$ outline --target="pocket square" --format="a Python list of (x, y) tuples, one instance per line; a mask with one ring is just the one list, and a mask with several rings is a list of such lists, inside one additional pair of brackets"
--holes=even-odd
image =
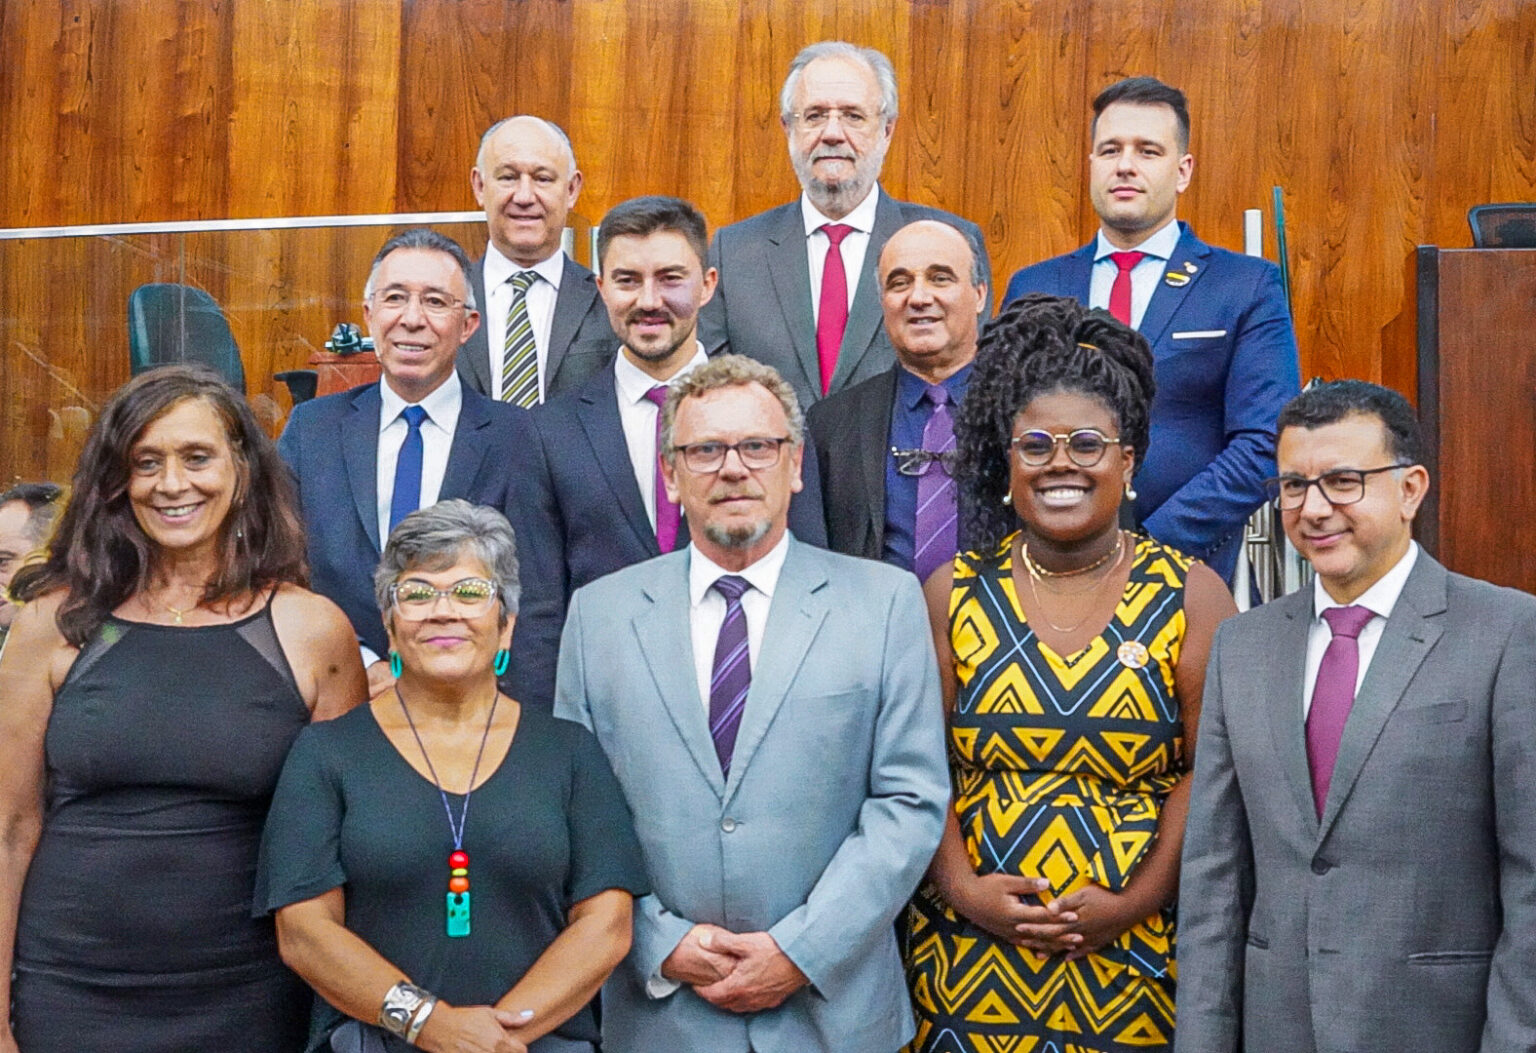
[(1211, 330), (1176, 332), (1172, 334), (1172, 339), (1199, 339), (1218, 338), (1226, 336), (1228, 331), (1224, 329), (1220, 330)]

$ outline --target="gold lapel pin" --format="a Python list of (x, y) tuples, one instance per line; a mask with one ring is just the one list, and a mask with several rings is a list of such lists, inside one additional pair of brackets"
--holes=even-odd
[(1187, 285), (1190, 280), (1189, 276), (1179, 271), (1170, 271), (1166, 273), (1164, 281), (1168, 286), (1176, 288)]

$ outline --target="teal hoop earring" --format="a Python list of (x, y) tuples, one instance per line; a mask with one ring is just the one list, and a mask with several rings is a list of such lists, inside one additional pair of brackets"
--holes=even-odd
[(399, 652), (391, 650), (389, 653), (389, 662), (391, 675), (398, 680), (402, 674), (402, 664)]
[(497, 651), (495, 657), (493, 667), (493, 671), (498, 678), (505, 674), (509, 666), (510, 658), (509, 649), (503, 648)]

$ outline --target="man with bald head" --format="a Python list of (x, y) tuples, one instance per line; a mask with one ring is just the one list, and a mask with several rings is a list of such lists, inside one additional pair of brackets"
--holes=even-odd
[(964, 232), (976, 247), (982, 282), (989, 282), (989, 266), (981, 233), (974, 224), (937, 209), (894, 200), (877, 185), (898, 114), (896, 75), (888, 58), (877, 50), (839, 41), (825, 41), (805, 47), (793, 60), (780, 95), (780, 121), (786, 135), (790, 162), (803, 191), (798, 200), (718, 230), (708, 261), (720, 274), (716, 294), (700, 316), (699, 334), (711, 356), (727, 350), (771, 364), (792, 386), (804, 407), (889, 369), (894, 352), (882, 326), (875, 267), (882, 246), (901, 226), (919, 219), (943, 220)]
[(988, 307), (987, 286), (974, 243), (958, 228), (943, 221), (921, 220), (900, 228), (886, 243), (878, 259), (878, 282), (885, 329), (897, 363), (878, 375), (815, 404), (807, 416), (807, 427), (823, 483), (823, 503), (830, 546), (836, 551), (881, 560), (913, 571), (922, 579), (952, 559), (958, 547), (953, 418), (965, 391), (977, 347), (979, 321)]
[(575, 206), (583, 181), (568, 138), (558, 125), (533, 115), (504, 118), (485, 132), (470, 180), (477, 202), (485, 209), (490, 241), (484, 258), (472, 266), (473, 291), (484, 312), (484, 323), (461, 349), (457, 365), (464, 383), (484, 394), (528, 408), (575, 386), (612, 360), (617, 344), (592, 273), (562, 252), (562, 236), (570, 210)]

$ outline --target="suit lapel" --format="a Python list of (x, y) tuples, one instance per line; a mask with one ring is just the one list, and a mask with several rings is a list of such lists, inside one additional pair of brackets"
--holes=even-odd
[(353, 396), (350, 410), (341, 423), (342, 460), (355, 509), (376, 555), (382, 551), (378, 520), (377, 474), (378, 466), (377, 454), (381, 425), (381, 400), (377, 383), (366, 387)]
[(1085, 305), (1089, 304), (1091, 293), (1092, 269), (1097, 246), (1097, 239), (1062, 258), (1062, 267), (1059, 272), (1060, 284), (1058, 288), (1050, 291), (1054, 294), (1074, 297)]
[(1410, 682), (1444, 630), (1436, 617), (1446, 610), (1447, 571), (1421, 551), (1386, 625), (1344, 727), (1321, 823), (1321, 834), (1325, 836), (1348, 797), (1389, 716), (1397, 706)]
[(855, 446), (865, 490), (869, 498), (866, 508), (873, 534), (883, 545), (886, 499), (886, 462), (894, 403), (898, 389), (897, 365), (880, 376), (880, 382), (868, 385), (862, 393), (866, 404), (856, 408), (854, 424), (858, 431)]
[(818, 594), (828, 580), (814, 551), (792, 539), (774, 594), (761, 648), (752, 672), (752, 679), (733, 753), (730, 774), (725, 786), (725, 800), (729, 802), (785, 699), (828, 612), (824, 599)]
[(579, 326), (597, 295), (595, 277), (566, 256), (552, 320), (544, 374), (546, 392), (551, 387)]
[(488, 299), (484, 285), (484, 262), (483, 257), (470, 268), (471, 285), (483, 323), (460, 350), (460, 360), (467, 363), (471, 376), (471, 383), (475, 390), (494, 398), (498, 387), (492, 383), (490, 360), (490, 335), (486, 322), (488, 318)]
[(439, 492), (439, 500), (454, 498), (469, 498), (473, 491), (473, 484), (487, 452), (486, 430), (491, 424), (486, 398), (466, 388), (462, 394), (461, 408), (451, 444), (445, 472)]
[[(1183, 231), (1172, 256), (1159, 277), (1147, 309), (1138, 328), (1150, 345), (1157, 346), (1178, 308), (1197, 286), (1207, 270), (1206, 259), (1210, 254), (1210, 248), (1198, 239), (1187, 225), (1181, 224)], [(1168, 284), (1164, 276), (1171, 271), (1185, 274), (1190, 280), (1177, 288)]]
[(1285, 622), (1280, 636), (1269, 650), (1274, 664), (1260, 680), (1263, 695), (1271, 699), (1267, 708), (1274, 749), (1298, 808), (1309, 825), (1315, 822), (1317, 814), (1311, 783), (1310, 763), (1307, 757), (1302, 699), (1305, 689), (1305, 664), (1312, 611), (1312, 593), (1310, 588), (1304, 588), (1275, 602), (1284, 605)]
[(888, 239), (905, 224), (899, 204), (879, 189), (875, 219), (863, 260), (840, 348), (831, 390), (837, 390), (845, 385), (882, 331), (883, 315), (877, 277), (879, 253)]
[(724, 793), (725, 782), (710, 733), (706, 703), (699, 697), (690, 627), (690, 599), (688, 591), (689, 558), (685, 555), (657, 564), (657, 574), (640, 588), (652, 605), (633, 620), (630, 626), (669, 718), (705, 780), (718, 796)]
[(583, 386), (576, 402), (576, 414), (592, 450), (593, 455), (624, 517), (640, 542), (650, 555), (660, 555), (654, 531), (646, 514), (642, 497), (635, 479), (618, 409), (617, 392), (612, 370), (604, 369), (592, 382)]
[(782, 208), (781, 221), (775, 230), (769, 233), (767, 254), (769, 275), (786, 322), (796, 355), (810, 387), (820, 391), (820, 375), (814, 338), (815, 326), (804, 225), (798, 201)]

